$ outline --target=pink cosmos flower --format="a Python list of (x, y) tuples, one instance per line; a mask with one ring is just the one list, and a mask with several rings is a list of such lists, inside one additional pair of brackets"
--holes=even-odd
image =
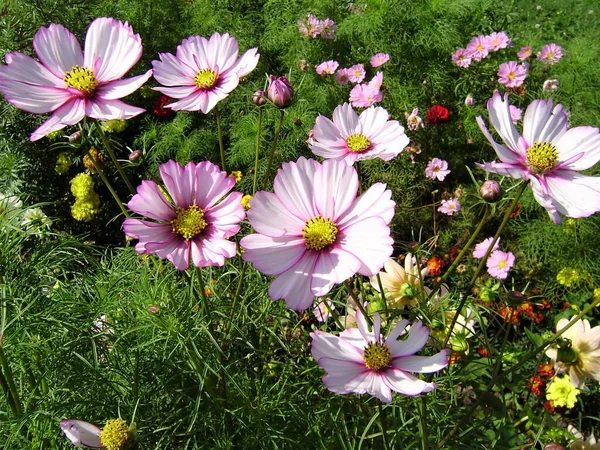
[(86, 117), (102, 120), (129, 119), (143, 113), (144, 109), (128, 105), (119, 99), (132, 93), (143, 85), (152, 74), (151, 69), (142, 75), (126, 79), (121, 79), (139, 60), (142, 53), (141, 39), (128, 24), (111, 18), (98, 18), (91, 23), (86, 35), (84, 52), (74, 35), (62, 25), (54, 24), (39, 29), (33, 40), (33, 45), (40, 62), (22, 53), (10, 53), (5, 56), (7, 65), (0, 65), (0, 90), (8, 102), (25, 111), (38, 114), (53, 113), (48, 119), (32, 133), (30, 140), (35, 141), (52, 132), (77, 123)]
[(555, 223), (561, 223), (561, 215), (574, 218), (587, 217), (600, 210), (600, 178), (580, 174), (579, 171), (589, 169), (600, 160), (600, 133), (597, 127), (582, 126), (568, 129), (567, 116), (561, 104), (553, 108), (552, 100), (534, 100), (525, 111), (522, 136), (511, 121), (507, 94), (503, 100), (497, 91), (488, 102), (489, 120), (506, 145), (496, 143), (480, 116), (476, 119), (482, 131), (494, 148), (501, 162), (490, 162), (479, 165), (486, 171), (525, 180), (529, 180), (536, 200), (545, 208)]
[(337, 27), (332, 19), (327, 18), (319, 22), (318, 29), (320, 32), (322, 38), (327, 39), (335, 39), (335, 34)]
[(486, 262), (487, 270), (488, 274), (493, 277), (500, 279), (506, 279), (509, 271), (513, 266), (515, 261), (515, 255), (511, 252), (504, 252), (500, 250), (494, 250), (490, 255)]
[(383, 99), (383, 94), (380, 89), (383, 79), (383, 72), (378, 72), (368, 84), (358, 84), (350, 91), (349, 101), (356, 107), (369, 107)]
[(453, 198), (448, 200), (442, 200), (441, 205), (437, 210), (442, 213), (447, 215), (452, 216), (461, 209), (461, 204), (457, 198)]
[(180, 100), (165, 106), (175, 110), (200, 111), (205, 114), (212, 110), (217, 103), (228, 96), (239, 83), (240, 79), (248, 75), (257, 65), (259, 58), (256, 47), (246, 51), (242, 57), (238, 59), (238, 41), (227, 33), (223, 34), (215, 33), (208, 39), (202, 36), (192, 36), (184, 40), (177, 48), (176, 55), (169, 53), (159, 53), (160, 60), (151, 61), (154, 68), (154, 78), (163, 86), (154, 88), (167, 96)]
[(489, 35), (485, 37), (488, 48), (492, 51), (497, 51), (512, 45), (512, 41), (508, 36), (506, 32), (502, 31), (503, 32), (494, 32)]
[(305, 36), (315, 38), (321, 33), (321, 21), (317, 17), (310, 13), (305, 19), (299, 19), (297, 22), (300, 33)]
[[(480, 259), (484, 257), (493, 240), (493, 237), (489, 237), (476, 245), (472, 255), (475, 258)], [(499, 245), (501, 238), (498, 238), (492, 250), (493, 251), (497, 249)]]
[(171, 261), (178, 270), (186, 270), (189, 265), (190, 253), (195, 267), (216, 266), (223, 266), (226, 258), (230, 258), (236, 255), (236, 244), (226, 239), (238, 233), (245, 209), (241, 203), (242, 194), (238, 192), (229, 193), (235, 184), (235, 180), (217, 166), (207, 161), (196, 164), (192, 162), (183, 167), (173, 160), (159, 166), (159, 171), (168, 195), (153, 181), (144, 180), (137, 189), (137, 193), (128, 203), (129, 208), (136, 213), (155, 220), (151, 221), (129, 218), (125, 220), (123, 227), (125, 234), (139, 240), (135, 248), (139, 254), (156, 254), (159, 258)]
[(437, 158), (433, 158), (426, 167), (425, 172), (426, 176), (434, 180), (437, 178), (439, 181), (443, 181), (447, 175), (451, 172), (448, 168), (448, 163), (444, 160), (439, 159)]
[(518, 123), (518, 121), (520, 121), (522, 117), (522, 109), (514, 105), (510, 105), (509, 110), (510, 115), (511, 119), (514, 124)]
[(371, 66), (375, 68), (383, 65), (390, 60), (390, 55), (386, 53), (378, 53), (371, 57), (370, 62)]
[(318, 322), (326, 322), (330, 316), (332, 310), (335, 310), (335, 305), (330, 301), (332, 300), (328, 299), (322, 299), (313, 309), (313, 314)]
[(311, 305), (315, 296), (324, 296), (336, 285), (357, 273), (367, 276), (375, 275), (383, 266), (393, 251), (393, 242), (388, 225), (394, 214), (394, 203), (391, 199), (391, 193), (383, 183), (377, 183), (356, 198), (359, 183), (356, 170), (342, 161), (326, 160), (322, 164), (302, 157), (296, 162), (284, 163), (274, 180), (274, 193), (260, 191), (252, 198), (248, 218), (256, 233), (243, 238), (239, 244), (245, 249), (243, 259), (251, 263), (263, 274), (277, 276), (269, 288), (269, 296), (274, 299), (283, 298), (290, 309), (302, 311)]
[(419, 115), (419, 110), (417, 106), (416, 108), (414, 108), (410, 114), (406, 113), (405, 114), (405, 118), (407, 123), (407, 127), (410, 131), (414, 131), (418, 129), (419, 127), (423, 128), (424, 126), (423, 122)]
[(452, 55), (452, 59), (455, 64), (460, 67), (465, 68), (469, 67), (472, 59), (471, 54), (468, 50), (463, 48), (458, 48)]
[(333, 113), (333, 121), (322, 115), (318, 115), (313, 132), (313, 139), (309, 145), (314, 154), (328, 159), (343, 160), (350, 166), (356, 161), (378, 158), (388, 161), (399, 155), (409, 142), (403, 128), (397, 120), (388, 120), (389, 114), (384, 108), (373, 106), (363, 111), (359, 116), (347, 102), (336, 107)]
[(480, 61), (488, 55), (489, 49), (487, 41), (485, 36), (481, 35), (472, 38), (466, 48), (467, 52), (470, 54), (472, 59), (476, 61)]
[(497, 73), (499, 77), (498, 82), (504, 85), (509, 88), (521, 86), (527, 76), (529, 66), (526, 62), (520, 65), (514, 61), (509, 61), (509, 62), (501, 64)]
[[(361, 311), (356, 311), (357, 328), (347, 328), (338, 336), (318, 330), (311, 333), (312, 342), (311, 351), (316, 361), (328, 374), (322, 378), (329, 391), (342, 395), (352, 393), (362, 394), (367, 393), (386, 403), (392, 402), (392, 390), (404, 395), (413, 396), (432, 391), (438, 387), (435, 383), (428, 383), (416, 377), (412, 373), (432, 373), (443, 369), (448, 365), (447, 350), (444, 349), (432, 356), (419, 356), (415, 354), (424, 347), (429, 337), (429, 329), (420, 322), (412, 323), (408, 331), (409, 321), (405, 319), (399, 321), (385, 339), (381, 333), (381, 319), (378, 313), (374, 313), (371, 332)], [(404, 339), (397, 339), (403, 335), (408, 337)]]
[(317, 73), (322, 76), (325, 76), (329, 74), (334, 74), (337, 69), (339, 65), (338, 61), (330, 60), (321, 63), (315, 68)]
[(349, 80), (349, 70), (345, 68), (337, 71), (336, 76), (336, 81), (341, 84), (345, 85), (348, 84)]
[(521, 48), (517, 54), (518, 58), (522, 61), (527, 59), (532, 55), (533, 51), (531, 46), (525, 46)]
[(542, 47), (540, 51), (537, 56), (541, 61), (547, 64), (552, 65), (559, 61), (563, 56), (563, 48), (555, 43), (551, 43)]
[(356, 83), (360, 83), (364, 80), (366, 73), (365, 69), (363, 64), (356, 64), (348, 69), (349, 79), (351, 82)]

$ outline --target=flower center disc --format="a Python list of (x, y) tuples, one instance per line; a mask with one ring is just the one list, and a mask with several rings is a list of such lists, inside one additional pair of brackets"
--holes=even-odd
[(103, 446), (108, 450), (120, 450), (124, 448), (129, 436), (129, 431), (125, 421), (121, 419), (112, 419), (107, 421), (100, 434), (100, 440)]
[(542, 175), (555, 167), (558, 161), (558, 152), (555, 146), (548, 142), (535, 142), (527, 151), (527, 165), (534, 174)]
[(361, 153), (365, 151), (369, 148), (371, 144), (368, 138), (361, 134), (351, 134), (346, 140), (348, 148), (351, 152), (357, 153)]
[(391, 351), (387, 345), (383, 343), (375, 342), (370, 342), (364, 349), (363, 353), (363, 357), (366, 367), (373, 370), (380, 370), (384, 368), (388, 367), (391, 361)]
[(93, 72), (89, 68), (78, 66), (74, 66), (71, 70), (67, 71), (64, 76), (63, 80), (68, 87), (77, 89), (83, 92), (87, 95), (93, 94), (98, 84), (98, 82)]
[(197, 87), (201, 89), (209, 89), (215, 86), (218, 80), (218, 76), (216, 72), (211, 69), (204, 69), (199, 71), (194, 78), (194, 81)]
[(303, 236), (307, 249), (320, 250), (334, 243), (338, 232), (338, 229), (333, 222), (320, 216), (317, 216), (307, 221), (303, 230)]
[(196, 205), (193, 205), (186, 209), (181, 209), (177, 210), (177, 217), (170, 222), (173, 233), (182, 237), (187, 240), (189, 240), (201, 233), (203, 229), (207, 226), (207, 222), (204, 219), (204, 211)]

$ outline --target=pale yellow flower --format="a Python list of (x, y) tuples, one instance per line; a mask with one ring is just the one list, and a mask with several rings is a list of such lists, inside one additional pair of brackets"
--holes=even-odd
[(577, 401), (577, 398), (580, 392), (568, 377), (556, 377), (547, 385), (546, 395), (546, 399), (551, 401), (554, 406), (564, 406), (570, 409), (574, 407)]
[[(413, 307), (417, 305), (419, 295), (423, 288), (421, 281), (428, 274), (429, 270), (427, 267), (421, 269), (419, 274), (419, 267), (417, 266), (416, 259), (411, 253), (407, 253), (405, 260), (404, 268), (391, 257), (384, 265), (384, 271), (380, 272), (379, 275), (384, 290), (388, 308), (393, 308), (404, 309), (406, 306)], [(376, 276), (371, 276), (370, 281), (371, 285), (376, 291), (380, 292), (380, 287)]]

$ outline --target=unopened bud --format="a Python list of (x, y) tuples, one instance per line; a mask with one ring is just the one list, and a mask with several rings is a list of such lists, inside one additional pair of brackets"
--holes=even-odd
[(420, 246), (419, 242), (416, 241), (412, 241), (407, 244), (407, 250), (412, 253), (414, 253), (418, 250)]
[(473, 96), (469, 94), (465, 99), (464, 102), (466, 106), (470, 107), (474, 105), (475, 103), (474, 97)]
[(506, 299), (508, 304), (512, 306), (519, 306), (521, 305), (525, 302), (527, 298), (526, 297), (522, 292), (513, 290), (513, 291), (508, 292)]
[(486, 180), (482, 185), (479, 191), (482, 198), (486, 201), (492, 203), (499, 201), (502, 197), (503, 193), (502, 189), (500, 185), (497, 181), (493, 180)]
[(280, 77), (276, 77), (272, 75), (269, 75), (269, 84), (267, 92), (269, 100), (279, 108), (284, 108), (290, 105), (294, 95), (294, 91), (292, 86), (287, 78), (282, 76)]
[(143, 155), (143, 151), (138, 149), (133, 151), (129, 154), (129, 161), (133, 162), (137, 162)]
[(457, 352), (464, 353), (468, 351), (469, 349), (469, 345), (464, 336), (456, 336), (451, 338), (450, 343), (452, 351)]
[(559, 80), (555, 79), (549, 79), (544, 82), (543, 87), (543, 91), (546, 92), (552, 92), (557, 90), (559, 86)]
[(260, 90), (254, 93), (252, 97), (252, 101), (255, 105), (260, 106), (264, 105), (266, 102), (266, 94), (264, 91)]
[(73, 143), (78, 143), (80, 142), (82, 138), (82, 134), (81, 130), (78, 130), (70, 135), (68, 139), (70, 143), (75, 144)]

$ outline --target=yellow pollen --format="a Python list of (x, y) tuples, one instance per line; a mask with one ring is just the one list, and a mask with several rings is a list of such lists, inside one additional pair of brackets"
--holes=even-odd
[(364, 349), (363, 353), (363, 357), (366, 367), (373, 370), (380, 370), (385, 368), (389, 366), (392, 358), (391, 355), (391, 351), (388, 346), (384, 343), (374, 342), (370, 342)]
[(106, 448), (106, 450), (120, 450), (125, 448), (130, 435), (128, 428), (125, 421), (121, 419), (112, 419), (107, 421), (100, 434), (100, 439), (102, 446)]
[(527, 149), (527, 164), (530, 170), (535, 174), (542, 175), (554, 168), (558, 161), (558, 152), (556, 148), (552, 143), (546, 142), (537, 142)]
[(515, 79), (516, 76), (514, 72), (510, 72), (508, 75), (508, 78), (511, 80)]
[(207, 223), (204, 219), (204, 211), (196, 205), (193, 205), (186, 209), (178, 209), (176, 218), (170, 222), (173, 233), (182, 237), (187, 240), (189, 240), (200, 234), (207, 225)]
[(321, 216), (317, 216), (305, 222), (305, 226), (303, 229), (303, 238), (308, 249), (315, 250), (320, 250), (334, 243), (338, 232), (338, 229), (334, 223), (328, 219), (326, 219)]
[(88, 95), (94, 94), (96, 87), (97, 89), (98, 82), (93, 72), (88, 68), (79, 66), (75, 66), (65, 73), (63, 80), (68, 87), (77, 89)]
[(351, 134), (346, 140), (348, 148), (351, 152), (357, 153), (361, 153), (369, 149), (371, 144), (369, 139), (365, 135), (359, 134)]
[(547, 55), (547, 59), (552, 59), (554, 58), (554, 54), (553, 52), (549, 52)]
[(201, 89), (209, 89), (215, 86), (218, 80), (218, 76), (216, 72), (211, 69), (204, 69), (199, 71), (194, 78), (194, 81), (197, 87)]
[(477, 45), (476, 49), (481, 52), (482, 51), (484, 50), (484, 46), (482, 44), (478, 44), (480, 45)]
[(506, 262), (504, 260), (500, 260), (498, 263), (498, 267), (501, 269), (504, 269), (506, 266)]

